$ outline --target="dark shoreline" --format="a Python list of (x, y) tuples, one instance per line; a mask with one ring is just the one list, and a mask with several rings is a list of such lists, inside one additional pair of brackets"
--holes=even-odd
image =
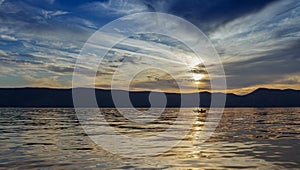
[[(260, 88), (246, 95), (236, 95), (231, 93), (227, 94), (221, 93), (211, 93), (207, 92), (179, 94), (175, 93), (165, 93), (167, 100), (166, 107), (170, 108), (183, 107), (210, 107), (211, 97), (213, 94), (217, 97), (224, 97), (226, 94), (226, 103), (225, 107), (232, 108), (241, 107), (255, 107), (260, 108), (264, 107), (268, 108), (273, 107), (300, 107), (300, 90), (296, 90), (288, 89), (284, 90)], [(72, 89), (61, 89), (39, 88), (0, 88), (0, 107), (5, 108), (5, 107), (26, 108), (32, 107), (33, 108), (72, 108), (73, 107)], [(155, 107), (159, 108), (164, 106), (156, 102), (156, 106), (149, 103), (149, 96), (150, 92), (145, 92), (129, 92), (130, 99), (134, 107), (139, 107), (144, 108)], [(115, 106), (112, 99), (111, 90), (96, 89), (95, 92), (98, 104), (100, 108), (114, 108)], [(183, 96), (187, 99), (192, 99), (199, 96), (200, 98), (200, 103), (193, 101), (185, 102), (185, 104), (181, 106), (181, 97)], [(76, 88), (77, 92), (84, 93), (93, 91), (93, 89)], [(113, 91), (122, 97), (127, 93), (126, 91), (118, 90)], [(79, 107), (94, 107), (86, 103)], [(122, 104), (117, 107), (130, 107), (126, 104)], [(159, 95), (163, 94), (158, 92), (153, 92), (150, 94)]]

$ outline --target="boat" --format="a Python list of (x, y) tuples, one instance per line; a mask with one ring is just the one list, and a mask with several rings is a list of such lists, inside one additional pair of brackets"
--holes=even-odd
[(202, 109), (196, 108), (198, 109), (193, 110), (194, 112), (201, 113), (206, 113), (206, 110), (201, 108)]

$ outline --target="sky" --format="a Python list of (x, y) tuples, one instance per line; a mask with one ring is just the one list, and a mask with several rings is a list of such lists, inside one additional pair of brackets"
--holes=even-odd
[[(248, 93), (259, 88), (300, 89), (300, 2), (296, 0), (279, 0), (275, 1), (259, 0), (248, 1), (230, 0), (218, 0), (214, 1), (198, 0), (182, 1), (176, 0), (154, 1), (132, 0), (106, 1), (80, 0), (76, 1), (50, 0), (0, 0), (0, 87), (37, 87), (68, 88), (72, 87), (72, 77), (76, 61), (89, 38), (99, 29), (105, 25), (121, 17), (142, 12), (160, 12), (175, 15), (189, 21), (197, 27), (207, 36), (219, 55), (224, 68), (227, 85), (227, 92), (242, 94)], [(199, 62), (195, 60), (195, 54), (184, 44), (178, 40), (158, 34), (140, 34), (129, 38), (119, 43), (104, 56), (96, 77), (95, 84), (96, 88), (111, 89), (112, 76), (118, 71), (117, 88), (122, 88), (122, 83), (129, 78), (131, 72), (139, 68), (153, 66), (157, 69), (147, 69), (135, 75), (130, 84), (130, 90), (149, 90), (158, 89), (169, 92), (177, 92), (179, 82), (183, 82), (187, 92), (193, 92), (194, 87), (201, 91), (210, 90), (210, 78), (205, 67), (210, 67), (205, 61)], [(86, 63), (83, 67), (88, 70), (94, 58), (86, 56)], [(151, 24), (152, 20), (143, 19), (145, 25)], [(167, 73), (158, 68), (170, 69), (172, 73)], [(106, 40), (111, 40), (114, 38), (111, 34)], [(88, 73), (82, 76), (90, 77)], [(116, 33), (122, 31), (115, 29)]]

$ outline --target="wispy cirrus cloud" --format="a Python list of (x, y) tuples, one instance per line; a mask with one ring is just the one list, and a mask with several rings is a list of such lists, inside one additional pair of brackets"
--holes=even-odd
[[(13, 86), (17, 83), (21, 86), (51, 86), (51, 80), (54, 87), (69, 87), (73, 68), (80, 50), (88, 38), (101, 26), (121, 16), (138, 12), (149, 11), (165, 12), (177, 15), (190, 21), (206, 33), (212, 41), (221, 57), (226, 71), (229, 88), (237, 93), (239, 89), (247, 93), (254, 88), (259, 87), (299, 88), (299, 49), (300, 32), (299, 23), (300, 9), (298, 1), (278, 1), (256, 0), (249, 2), (239, 2), (232, 0), (222, 0), (217, 2), (199, 1), (192, 0), (185, 3), (177, 0), (155, 1), (108, 1), (104, 2), (54, 1), (42, 2), (33, 0), (17, 1), (2, 1), (0, 3), (0, 57), (1, 81), (0, 86)], [(200, 65), (192, 68), (188, 72), (182, 67), (196, 62), (192, 59), (193, 53), (189, 52), (178, 43), (171, 42), (167, 38), (147, 35), (145, 38), (141, 36), (133, 37), (116, 45), (104, 59), (97, 76), (97, 87), (110, 88), (109, 83), (111, 76), (120, 64), (126, 63), (121, 67), (129, 72), (135, 69), (137, 64), (147, 66), (154, 64), (158, 67), (168, 67), (176, 75), (179, 81), (187, 81), (193, 73), (206, 74), (205, 69)], [(141, 74), (141, 81), (135, 82), (137, 88), (142, 89), (144, 83), (144, 88), (150, 88), (159, 80), (165, 90), (170, 80), (163, 74), (155, 74), (150, 72)], [(82, 66), (89, 74), (95, 56), (86, 59), (87, 64)], [(206, 77), (201, 80), (201, 89), (209, 89), (209, 82)], [(143, 18), (145, 25), (152, 23), (147, 18)], [(113, 41), (113, 36), (108, 36), (104, 41)], [(120, 79), (129, 78), (125, 73)], [(106, 48), (105, 45), (98, 48)], [(206, 67), (214, 67), (207, 64)]]
[(110, 0), (106, 2), (92, 2), (82, 6), (83, 9), (90, 11), (101, 13), (104, 11), (107, 12), (112, 15), (112, 14), (117, 15), (126, 15), (139, 12), (144, 12), (149, 10), (147, 6), (143, 1), (135, 0)]
[[(120, 89), (125, 89), (127, 88), (126, 84), (122, 83), (133, 78), (131, 74), (136, 71), (149, 68), (147, 72), (143, 72), (136, 83), (136, 88), (141, 89), (143, 82), (145, 85), (144, 90), (147, 90), (149, 84), (151, 84), (150, 80), (155, 81), (160, 80), (160, 82), (164, 84), (170, 81), (163, 81), (168, 78), (165, 77), (166, 71), (179, 81), (186, 84), (187, 87), (190, 86), (188, 90), (195, 89), (195, 82), (191, 80), (193, 74), (201, 74), (194, 72), (190, 72), (194, 65), (197, 65), (195, 58), (197, 58), (193, 52), (187, 48), (177, 48), (178, 45), (182, 45), (180, 42), (162, 35), (154, 34), (142, 34), (131, 37), (124, 40), (115, 45), (112, 49), (108, 49), (104, 45), (115, 41), (115, 34), (102, 34), (101, 39), (95, 38), (95, 41), (89, 41), (86, 45), (86, 50), (84, 62), (79, 66), (83, 67), (80, 71), (85, 77), (90, 76), (94, 76), (87, 70), (95, 70), (95, 68), (99, 68), (96, 83), (98, 88), (105, 88), (112, 83), (112, 76), (117, 77), (114, 81), (115, 88)], [(162, 90), (171, 92), (172, 91), (178, 91), (178, 89), (173, 89), (173, 86), (168, 88), (165, 84), (164, 86), (159, 86), (156, 88), (163, 88)], [(104, 49), (110, 51), (104, 56), (98, 53), (98, 49), (100, 52)], [(152, 68), (162, 68), (157, 72), (151, 72)], [(96, 62), (99, 61), (99, 57), (103, 57), (100, 64)], [(148, 78), (152, 76), (152, 80)]]
[(0, 39), (4, 40), (13, 41), (17, 41), (17, 38), (13, 37), (15, 36), (5, 35), (0, 35)]
[(256, 86), (275, 83), (280, 81), (280, 79), (285, 79), (291, 75), (299, 74), (300, 57), (299, 54), (299, 43), (300, 27), (298, 23), (300, 22), (300, 3), (291, 1), (280, 1), (269, 6), (257, 13), (242, 17), (232, 21), (219, 28), (214, 32), (209, 35), (212, 40), (215, 44), (223, 59), (224, 65), (226, 71), (229, 87), (234, 88), (238, 88)]
[(41, 10), (41, 12), (44, 18), (48, 19), (52, 19), (50, 18), (58, 16), (67, 14), (70, 12), (64, 11), (59, 10), (55, 11)]

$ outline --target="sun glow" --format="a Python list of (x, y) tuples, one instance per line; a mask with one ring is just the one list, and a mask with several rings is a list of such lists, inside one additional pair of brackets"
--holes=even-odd
[(193, 74), (193, 78), (196, 82), (197, 81), (201, 80), (204, 76), (203, 74)]

